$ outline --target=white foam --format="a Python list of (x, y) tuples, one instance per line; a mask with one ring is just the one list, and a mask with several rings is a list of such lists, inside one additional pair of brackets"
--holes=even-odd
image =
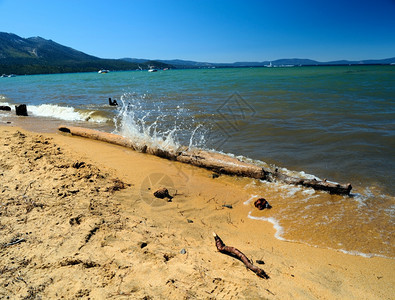
[(43, 117), (49, 117), (69, 121), (87, 121), (100, 123), (108, 121), (105, 117), (96, 116), (92, 117), (93, 111), (83, 111), (77, 110), (72, 107), (54, 105), (50, 104), (42, 104), (40, 105), (28, 105), (27, 107), (28, 113), (34, 116)]
[[(391, 258), (383, 255), (377, 254), (368, 254), (353, 250), (349, 251), (343, 249), (339, 249), (338, 251), (349, 255), (357, 256), (361, 256), (367, 258), (377, 257), (388, 258), (393, 259)], [(332, 248), (327, 248), (330, 249)]]
[(313, 188), (307, 188), (303, 190), (302, 193), (302, 194), (310, 196), (314, 195), (316, 192)]
[(272, 225), (273, 223), (273, 228), (276, 230), (275, 237), (280, 240), (284, 241), (288, 241), (281, 236), (284, 232), (284, 230), (283, 228), (275, 218), (271, 217), (256, 217), (251, 215), (251, 210), (248, 215), (248, 218), (255, 220), (260, 220), (270, 222)]
[(317, 181), (321, 181), (322, 180), (318, 177), (314, 175), (306, 173), (303, 171), (293, 171), (283, 167), (279, 168), (278, 169), (283, 173), (289, 176), (293, 177), (297, 177), (305, 179), (311, 179), (309, 180), (316, 179)]
[(252, 196), (242, 204), (247, 205), (253, 200), (253, 199), (261, 197), (258, 195), (252, 195)]
[(3, 101), (1, 101), (1, 100), (5, 100), (5, 97), (1, 98), (3, 97), (0, 95), (0, 106), (8, 106), (12, 108), (12, 105), (7, 102)]
[(289, 186), (287, 190), (288, 190), (287, 194), (287, 198), (288, 197), (296, 196), (294, 195), (302, 190), (302, 188), (301, 187), (291, 186)]

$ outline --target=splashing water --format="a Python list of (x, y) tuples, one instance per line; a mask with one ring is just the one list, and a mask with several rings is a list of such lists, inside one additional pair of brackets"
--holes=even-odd
[(161, 101), (153, 101), (148, 94), (139, 95), (132, 93), (126, 93), (121, 96), (120, 100), (121, 104), (117, 114), (114, 118), (115, 132), (116, 133), (133, 140), (140, 150), (146, 145), (152, 147), (161, 149), (172, 152), (178, 151), (182, 145), (188, 145), (188, 148), (197, 147), (204, 142), (204, 135), (205, 129), (203, 125), (195, 122), (194, 118), (189, 114), (188, 110), (178, 105), (175, 109), (167, 106)]

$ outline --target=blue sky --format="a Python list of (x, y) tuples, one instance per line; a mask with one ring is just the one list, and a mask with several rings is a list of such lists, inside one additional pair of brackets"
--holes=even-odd
[(309, 58), (321, 61), (344, 59), (355, 60), (395, 57), (395, 0), (358, 1), (352, 0), (276, 0), (272, 1), (232, 0), (223, 1), (215, 0), (105, 0), (0, 0), (0, 31), (14, 33), (22, 37), (39, 36), (102, 58), (117, 58), (130, 57), (156, 59), (181, 59), (214, 62), (256, 61), (273, 60), (283, 58)]

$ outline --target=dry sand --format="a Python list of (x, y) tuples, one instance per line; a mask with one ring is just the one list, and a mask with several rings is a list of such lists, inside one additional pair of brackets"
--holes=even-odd
[[(132, 151), (118, 146), (65, 135), (32, 133), (10, 126), (2, 126), (0, 133), (0, 299), (274, 299), (395, 299), (395, 261), (391, 259), (354, 256), (332, 250), (315, 248), (300, 244), (281, 241), (274, 238), (275, 231), (270, 223), (248, 219), (248, 211), (255, 208), (242, 204), (250, 197), (243, 188), (248, 180), (224, 176), (213, 178), (211, 172)], [(228, 245), (236, 247), (254, 261), (262, 260), (266, 263), (260, 266), (271, 276), (268, 280), (259, 278), (239, 261), (217, 251), (212, 234), (214, 230)], [(152, 196), (154, 190), (165, 185), (174, 197), (171, 203)]]

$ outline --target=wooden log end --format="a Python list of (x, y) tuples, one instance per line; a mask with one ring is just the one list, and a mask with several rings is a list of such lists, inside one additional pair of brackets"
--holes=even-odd
[(59, 128), (58, 126), (58, 130), (65, 133), (71, 133), (70, 129), (68, 127), (64, 126), (60, 126)]

